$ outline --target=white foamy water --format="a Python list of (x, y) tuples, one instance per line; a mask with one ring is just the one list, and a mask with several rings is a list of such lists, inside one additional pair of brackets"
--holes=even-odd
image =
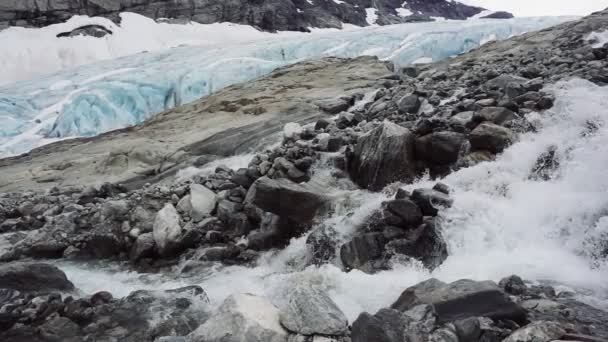
[[(277, 303), (282, 301), (285, 291), (296, 283), (309, 282), (326, 289), (352, 322), (361, 311), (373, 312), (392, 303), (406, 287), (431, 277), (449, 281), (465, 278), (498, 280), (513, 273), (530, 280), (551, 280), (590, 295), (589, 302), (605, 303), (608, 298), (608, 267), (605, 261), (600, 263), (590, 256), (597, 251), (592, 241), (608, 233), (608, 177), (604, 176), (608, 168), (608, 88), (602, 88), (582, 80), (572, 80), (552, 87), (557, 99), (554, 109), (541, 114), (533, 114), (530, 118), (538, 126), (538, 132), (526, 134), (495, 161), (458, 171), (442, 180), (453, 189), (454, 207), (441, 213), (445, 237), (448, 242), (450, 255), (445, 263), (431, 274), (421, 268), (410, 265), (396, 265), (392, 270), (370, 275), (359, 271), (343, 272), (337, 265), (304, 268), (300, 266), (305, 256), (305, 237), (293, 240), (290, 246), (279, 252), (264, 254), (256, 268), (234, 267), (219, 268), (197, 278), (168, 281), (159, 278), (139, 279), (132, 273), (107, 277), (105, 269), (93, 272), (73, 266), (64, 268), (76, 285), (85, 290), (102, 289), (122, 294), (133, 288), (156, 286), (167, 288), (177, 284), (198, 283), (206, 290), (213, 304), (218, 304), (231, 293), (246, 292), (267, 296)], [(324, 221), (346, 238), (361, 221), (389, 197), (385, 194), (354, 190), (326, 176), (328, 171), (320, 170), (316, 177), (334, 192), (336, 212)], [(554, 178), (548, 181), (529, 180), (528, 176), (537, 159), (550, 146), (556, 146), (560, 167)], [(405, 187), (411, 189), (434, 184), (426, 179)]]

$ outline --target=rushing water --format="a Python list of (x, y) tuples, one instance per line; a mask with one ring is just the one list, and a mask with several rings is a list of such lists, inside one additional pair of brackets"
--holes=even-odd
[[(206, 290), (213, 304), (218, 304), (231, 293), (244, 292), (265, 295), (278, 304), (294, 282), (311, 282), (326, 289), (352, 322), (361, 311), (374, 311), (392, 303), (405, 288), (430, 277), (451, 281), (462, 278), (498, 280), (513, 273), (534, 281), (552, 281), (575, 290), (596, 305), (605, 306), (608, 301), (608, 264), (595, 256), (600, 252), (596, 242), (608, 235), (608, 178), (604, 175), (608, 167), (608, 88), (599, 87), (581, 79), (560, 83), (551, 89), (557, 99), (554, 108), (541, 114), (533, 113), (529, 118), (537, 126), (537, 132), (525, 134), (495, 161), (460, 170), (443, 179), (453, 190), (454, 206), (440, 214), (450, 254), (446, 262), (431, 274), (416, 265), (396, 264), (392, 270), (371, 275), (355, 270), (344, 273), (337, 264), (303, 268), (303, 261), (306, 256), (305, 237), (294, 239), (286, 249), (264, 254), (254, 268), (236, 266), (211, 268), (193, 278), (181, 278), (171, 274), (145, 276), (104, 266), (96, 269), (80, 264), (61, 264), (69, 278), (86, 293), (107, 289), (117, 295), (125, 295), (137, 288), (169, 288), (196, 283)], [(389, 195), (358, 190), (346, 182), (334, 179), (322, 164), (316, 169), (315, 180), (334, 190), (335, 209), (332, 215), (324, 219), (324, 223), (332, 226), (346, 239), (357, 224), (378, 207)], [(560, 166), (553, 178), (547, 181), (529, 179), (530, 172), (539, 156), (551, 146), (555, 147)], [(413, 184), (403, 186), (408, 189), (432, 185), (431, 180), (423, 179)], [(250, 156), (230, 159), (235, 166), (246, 162)]]

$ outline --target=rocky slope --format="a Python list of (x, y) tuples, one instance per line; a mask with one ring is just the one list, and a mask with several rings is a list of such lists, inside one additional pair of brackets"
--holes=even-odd
[(365, 26), (371, 24), (369, 12), (374, 13), (376, 23), (382, 25), (415, 21), (428, 21), (432, 17), (440, 17), (448, 19), (465, 19), (480, 13), (483, 9), (452, 1), (440, 0), (413, 0), (405, 2), (401, 0), (319, 0), (315, 1), (301, 0), (265, 0), (261, 1), (245, 0), (181, 0), (177, 1), (157, 0), (130, 1), (126, 0), (57, 0), (43, 1), (4, 1), (0, 3), (0, 27), (5, 26), (44, 26), (67, 20), (71, 16), (78, 14), (93, 16), (102, 16), (117, 20), (120, 12), (133, 12), (156, 19), (190, 20), (201, 23), (229, 22), (250, 25), (269, 31), (284, 30), (306, 30), (310, 27), (330, 27), (339, 28), (344, 23)]
[[(375, 313), (363, 312), (351, 323), (326, 292), (306, 282), (289, 290), (280, 306), (267, 299), (247, 294), (232, 294), (217, 308), (209, 309), (204, 289), (195, 286), (167, 291), (137, 291), (120, 300), (105, 291), (74, 299), (73, 285), (61, 271), (49, 265), (24, 262), (29, 259), (118, 260), (144, 272), (168, 271), (172, 265), (180, 264), (182, 274), (202, 272), (210, 263), (252, 265), (261, 252), (286, 246), (290, 239), (308, 232), (306, 265), (337, 264), (346, 272), (355, 269), (371, 274), (390, 268), (395, 259), (433, 269), (449, 258), (439, 213), (454, 204), (450, 188), (442, 183), (408, 192), (399, 187), (426, 172), (435, 178), (495, 158), (525, 133), (537, 130), (528, 113), (542, 114), (554, 105), (555, 98), (543, 88), (569, 77), (579, 77), (600, 85), (608, 84), (608, 45), (600, 46), (584, 39), (592, 32), (608, 30), (608, 9), (578, 21), (488, 45), (448, 61), (389, 72), (386, 65), (372, 58), (320, 60), (287, 67), (259, 80), (232, 87), (200, 101), (164, 113), (137, 127), (111, 132), (96, 138), (60, 142), (34, 151), (29, 155), (0, 161), (3, 193), (0, 197), (0, 283), (7, 288), (0, 291), (0, 341), (167, 341), (218, 342), (307, 341), (398, 342), (403, 341), (474, 342), (605, 341), (608, 337), (608, 313), (577, 301), (574, 295), (545, 284), (532, 284), (512, 275), (498, 283), (461, 280), (447, 284), (432, 278), (407, 289), (389, 305)], [(329, 169), (332, 181), (392, 195), (343, 240), (332, 226), (319, 219), (332, 209), (332, 198), (314, 170), (316, 165)], [(283, 127), (279, 144), (255, 153), (247, 167), (234, 170), (223, 165), (186, 180), (172, 177), (174, 170), (190, 165), (204, 166), (218, 156), (240, 152)], [(549, 180), (558, 167), (550, 149), (541, 155), (526, 177)], [(600, 123), (590, 121), (585, 135), (592, 136)], [(108, 179), (126, 184), (90, 184)], [(607, 255), (597, 254), (599, 263)]]

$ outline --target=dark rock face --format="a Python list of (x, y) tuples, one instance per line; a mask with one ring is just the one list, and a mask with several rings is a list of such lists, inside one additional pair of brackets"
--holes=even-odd
[[(174, 1), (164, 0), (97, 0), (93, 1), (79, 0), (52, 0), (43, 2), (23, 1), (6, 1), (0, 4), (0, 26), (44, 26), (64, 21), (73, 15), (103, 16), (118, 21), (118, 14), (125, 11), (137, 13), (155, 19), (165, 18), (180, 20), (190, 20), (201, 23), (230, 22), (255, 26), (268, 31), (285, 30), (307, 31), (309, 27), (341, 27), (342, 22), (362, 26), (367, 25), (365, 8), (375, 8), (378, 16), (377, 24), (383, 25), (419, 21), (431, 21), (430, 17), (443, 17), (449, 19), (465, 19), (481, 12), (482, 8), (444, 0), (412, 0), (405, 4), (399, 0), (346, 0), (339, 3), (332, 1), (309, 2), (305, 0), (178, 0)], [(403, 6), (415, 14), (404, 17), (399, 16), (397, 10)]]
[(89, 36), (99, 38), (112, 34), (112, 31), (100, 25), (86, 25), (75, 29), (69, 32), (65, 32), (57, 34), (58, 38), (70, 37), (81, 36)]
[(12, 262), (13, 263), (0, 264), (0, 287), (14, 290), (27, 292), (62, 291), (69, 291), (74, 289), (74, 285), (68, 280), (64, 272), (60, 270), (56, 267), (48, 264), (38, 263)]
[(361, 137), (351, 153), (347, 153), (347, 168), (351, 179), (361, 187), (376, 191), (380, 190), (390, 183), (401, 180), (410, 180), (415, 176), (414, 157), (414, 135), (407, 129), (390, 122), (386, 121), (368, 134)]
[(503, 11), (498, 11), (482, 17), (484, 19), (509, 19), (515, 17), (511, 13)]
[(262, 177), (255, 182), (249, 190), (246, 197), (245, 202), (254, 205), (263, 210), (285, 218), (289, 218), (298, 221), (310, 221), (328, 200), (322, 193), (320, 189), (308, 184), (297, 184), (285, 179), (274, 180), (266, 177)]
[(472, 317), (487, 317), (497, 320), (511, 320), (520, 324), (527, 323), (525, 310), (509, 299), (507, 295), (491, 282), (477, 282), (469, 280), (461, 280), (448, 284), (442, 283), (434, 278), (405, 290), (397, 301), (391, 307), (402, 311), (410, 309), (419, 304), (433, 304), (437, 313), (438, 320), (442, 322), (449, 322), (461, 320)]

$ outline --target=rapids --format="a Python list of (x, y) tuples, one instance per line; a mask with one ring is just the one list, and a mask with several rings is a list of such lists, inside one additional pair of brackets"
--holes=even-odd
[[(605, 242), (608, 231), (608, 179), (605, 175), (608, 163), (608, 90), (586, 81), (577, 79), (559, 83), (548, 89), (557, 99), (554, 108), (541, 114), (533, 113), (527, 118), (536, 126), (536, 133), (526, 133), (493, 162), (484, 163), (455, 172), (441, 181), (450, 186), (455, 203), (452, 208), (439, 212), (450, 255), (443, 265), (430, 274), (418, 265), (404, 264), (395, 259), (393, 269), (371, 275), (357, 270), (342, 272), (338, 261), (321, 267), (303, 267), (306, 256), (305, 236), (293, 240), (286, 249), (264, 253), (254, 268), (238, 266), (224, 267), (213, 265), (194, 276), (181, 276), (178, 269), (161, 275), (144, 275), (123, 269), (118, 265), (97, 265), (59, 262), (69, 279), (87, 295), (100, 290), (110, 291), (116, 296), (123, 296), (135, 289), (167, 289), (190, 284), (199, 284), (206, 290), (213, 305), (217, 305), (230, 294), (242, 292), (264, 295), (279, 304), (294, 282), (310, 282), (324, 288), (352, 322), (363, 311), (373, 312), (392, 303), (406, 287), (431, 277), (451, 281), (463, 278), (500, 280), (504, 276), (517, 274), (526, 279), (558, 285), (558, 289), (575, 290), (581, 299), (595, 306), (608, 308), (608, 263), (600, 255), (606, 253), (606, 246), (599, 246), (600, 236)], [(373, 193), (357, 189), (347, 181), (334, 179), (323, 158), (316, 167), (314, 179), (327, 187), (335, 200), (333, 213), (322, 219), (322, 224), (332, 225), (345, 240), (360, 222), (389, 197), (389, 193)], [(550, 147), (555, 148), (560, 167), (549, 180), (535, 180), (528, 177), (538, 157)], [(408, 190), (435, 184), (426, 177), (411, 184), (399, 184)], [(233, 157), (226, 161), (232, 166), (246, 165), (252, 155)], [(184, 177), (194, 175), (197, 170), (188, 170)]]

